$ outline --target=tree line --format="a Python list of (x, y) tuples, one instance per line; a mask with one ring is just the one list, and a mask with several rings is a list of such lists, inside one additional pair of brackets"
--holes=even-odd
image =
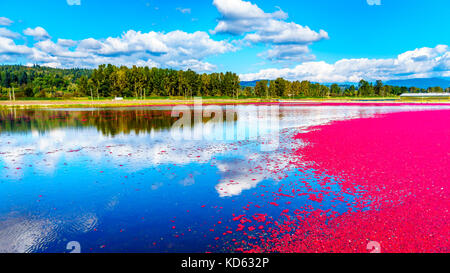
[(249, 87), (244, 87), (244, 94), (252, 94), (258, 97), (331, 97), (356, 97), (360, 96), (365, 97), (377, 97), (398, 96), (404, 93), (421, 93), (444, 92), (444, 89), (440, 87), (432, 87), (425, 89), (413, 87), (408, 88), (399, 86), (385, 85), (379, 80), (374, 84), (371, 83), (365, 80), (361, 80), (357, 85), (345, 85), (331, 84), (330, 86), (317, 83), (312, 83), (308, 81), (288, 81), (282, 78), (279, 78), (273, 81), (263, 80), (256, 82), (255, 88)]
[(231, 97), (235, 98), (244, 97), (273, 98), (315, 97), (362, 96), (366, 97), (375, 96), (397, 96), (403, 93), (434, 92), (445, 92), (441, 87), (431, 87), (427, 89), (401, 87), (397, 86), (385, 85), (380, 81), (372, 83), (362, 79), (357, 85), (325, 85), (308, 81), (289, 81), (282, 78), (257, 81), (255, 86), (241, 87), (239, 76), (233, 72), (220, 73), (200, 74), (190, 70), (186, 71), (160, 68), (116, 66), (110, 64), (102, 65), (95, 69), (60, 69), (38, 66), (0, 65), (0, 99), (21, 98), (67, 98), (76, 97), (105, 98), (117, 97), (138, 98), (161, 97), (182, 97), (186, 98), (195, 96), (214, 97)]

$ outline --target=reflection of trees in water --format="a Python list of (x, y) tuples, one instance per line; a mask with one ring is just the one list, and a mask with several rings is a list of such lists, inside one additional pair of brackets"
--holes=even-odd
[(137, 134), (142, 133), (150, 133), (152, 129), (155, 130), (169, 129), (178, 118), (171, 117), (171, 111), (153, 110), (115, 110), (105, 111), (97, 110), (99, 111), (85, 112), (83, 117), (87, 126), (94, 126), (105, 135), (111, 135), (113, 136), (121, 133), (126, 134), (133, 132)]
[(76, 115), (71, 116), (66, 112), (62, 111), (46, 111), (24, 110), (9, 109), (9, 110), (0, 110), (0, 128), (1, 132), (23, 132), (23, 133), (31, 131), (45, 132), (55, 128), (68, 127), (82, 127), (81, 121), (79, 119)]
[[(59, 128), (73, 128), (94, 127), (103, 134), (113, 136), (121, 133), (126, 134), (133, 132), (137, 134), (142, 133), (149, 133), (153, 130), (157, 131), (170, 128), (178, 118), (171, 116), (171, 110), (142, 110), (137, 109), (133, 110), (101, 110), (81, 111), (24, 110), (10, 109), (8, 110), (0, 110), (0, 132), (26, 133), (31, 131), (44, 132)], [(211, 119), (204, 118), (203, 123)], [(195, 116), (191, 113), (192, 118)]]

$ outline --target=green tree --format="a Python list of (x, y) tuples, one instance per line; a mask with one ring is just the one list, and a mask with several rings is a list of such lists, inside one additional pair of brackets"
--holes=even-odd
[(268, 97), (268, 81), (266, 80), (260, 80), (262, 81), (257, 81), (254, 90), (255, 88), (255, 95), (258, 97)]
[(330, 95), (333, 96), (337, 96), (341, 95), (341, 89), (338, 84), (332, 84), (330, 90)]

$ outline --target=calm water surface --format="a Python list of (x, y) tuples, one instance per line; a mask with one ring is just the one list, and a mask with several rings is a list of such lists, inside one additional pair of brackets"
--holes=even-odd
[[(246, 213), (251, 207), (252, 213), (262, 213), (275, 222), (285, 207), (309, 205), (311, 209), (322, 209), (340, 213), (348, 210), (346, 203), (352, 196), (341, 202), (334, 200), (332, 195), (324, 197), (324, 201), (319, 203), (303, 198), (281, 198), (277, 205), (268, 205), (270, 193), (279, 191), (280, 185), (303, 180), (315, 189), (322, 187), (320, 181), (338, 178), (317, 176), (312, 170), (303, 172), (290, 168), (290, 162), (302, 160), (289, 152), (294, 148), (306, 144), (292, 138), (294, 134), (313, 126), (340, 120), (372, 116), (377, 113), (443, 108), (430, 106), (397, 106), (381, 107), (347, 106), (282, 106), (279, 111), (280, 125), (274, 128), (258, 128), (261, 138), (246, 140), (214, 140), (213, 136), (222, 133), (214, 129), (205, 133), (202, 140), (174, 140), (169, 130), (177, 119), (171, 116), (171, 107), (99, 109), (4, 110), (0, 112), (0, 252), (70, 252), (65, 248), (70, 240), (79, 242), (82, 252), (234, 252), (233, 241), (249, 239), (234, 231), (238, 223), (232, 218)], [(265, 138), (279, 132), (280, 145), (274, 151), (262, 151), (261, 146)], [(255, 126), (256, 121), (242, 121), (238, 119), (223, 123), (224, 134), (240, 122), (247, 127)], [(339, 193), (339, 184), (335, 183), (332, 190)], [(189, 129), (194, 133), (198, 128), (193, 126)]]

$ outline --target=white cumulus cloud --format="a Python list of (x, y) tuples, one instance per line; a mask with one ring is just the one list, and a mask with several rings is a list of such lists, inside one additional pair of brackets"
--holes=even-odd
[(12, 24), (14, 22), (8, 18), (4, 17), (0, 17), (0, 26), (8, 26)]
[(305, 45), (276, 45), (271, 48), (265, 52), (259, 54), (259, 56), (273, 61), (293, 61), (298, 62), (311, 61), (315, 59), (315, 56), (312, 54), (310, 54), (310, 49)]
[[(268, 56), (268, 59), (276, 61), (295, 61), (311, 59), (314, 55), (302, 56), (306, 50), (299, 50), (300, 46), (304, 47), (318, 41), (329, 38), (328, 33), (323, 30), (316, 31), (312, 30), (307, 26), (303, 26), (293, 22), (287, 22), (288, 14), (284, 12), (280, 9), (276, 12), (270, 13), (265, 12), (255, 4), (248, 1), (236, 0), (214, 0), (213, 3), (216, 7), (221, 15), (217, 25), (210, 33), (226, 33), (234, 35), (245, 35), (244, 40), (254, 44), (264, 44), (272, 46), (273, 48), (260, 56)], [(281, 45), (291, 45), (294, 49), (289, 48), (289, 46), (279, 46)]]
[(57, 42), (60, 46), (67, 47), (72, 47), (76, 45), (77, 45), (77, 41), (76, 41), (69, 39), (58, 39), (58, 42)]
[(28, 36), (32, 36), (35, 40), (40, 40), (52, 38), (50, 36), (45, 29), (39, 26), (35, 28), (28, 28), (23, 31), (24, 34)]
[(238, 35), (262, 29), (267, 22), (267, 20), (285, 19), (289, 16), (281, 10), (273, 13), (266, 13), (255, 4), (247, 1), (237, 0), (214, 0), (213, 4), (218, 10), (222, 17), (219, 21), (217, 26), (212, 32), (213, 34), (218, 33), (227, 33), (235, 35)]
[(24, 55), (29, 54), (31, 53), (31, 49), (26, 46), (22, 45), (17, 45), (12, 39), (5, 37), (0, 37), (0, 55)]
[(378, 79), (383, 80), (432, 77), (445, 77), (450, 75), (450, 53), (448, 45), (439, 45), (433, 48), (426, 47), (420, 48), (400, 54), (395, 58), (379, 59), (370, 59), (366, 58), (352, 59), (343, 59), (331, 64), (322, 61), (318, 62), (305, 62), (293, 68), (273, 69), (264, 69), (256, 73), (240, 74), (241, 80), (248, 81), (263, 79), (274, 79), (281, 77), (291, 80), (307, 80), (315, 82), (357, 82), (362, 79), (374, 80)]
[(19, 57), (26, 58), (28, 62), (54, 67), (95, 67), (100, 64), (109, 63), (119, 65), (131, 66), (136, 65), (140, 66), (163, 67), (179, 69), (191, 69), (199, 72), (215, 70), (216, 66), (203, 60), (207, 57), (236, 50), (235, 46), (226, 41), (217, 41), (212, 39), (208, 33), (200, 31), (192, 33), (187, 33), (179, 30), (166, 33), (150, 31), (146, 33), (139, 31), (130, 30), (117, 37), (109, 37), (102, 39), (87, 38), (82, 40), (58, 39), (55, 43), (45, 29), (39, 27), (24, 30), (25, 35), (34, 37), (37, 42), (31, 47), (24, 45), (17, 45), (12, 38), (15, 34), (0, 27), (0, 53), (6, 54), (0, 60), (12, 62)]
[(0, 28), (0, 37), (4, 37), (14, 39), (16, 39), (20, 37), (20, 34), (12, 31), (8, 29), (4, 28)]

